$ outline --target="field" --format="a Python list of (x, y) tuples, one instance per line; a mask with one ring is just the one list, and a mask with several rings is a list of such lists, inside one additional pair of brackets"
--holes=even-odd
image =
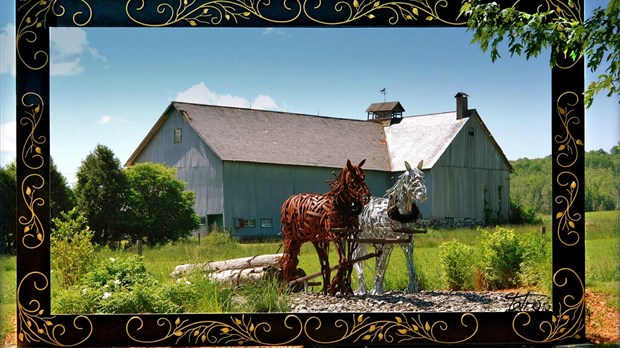
[[(586, 213), (586, 287), (588, 291), (588, 302), (594, 296), (597, 306), (592, 305), (588, 310), (588, 336), (592, 341), (609, 342), (608, 333), (617, 340), (618, 333), (612, 332), (618, 328), (610, 327), (620, 309), (620, 211)], [(239, 243), (223, 234), (215, 234), (201, 240), (192, 239), (156, 248), (145, 248), (143, 255), (144, 263), (149, 273), (162, 283), (171, 282), (170, 274), (176, 265), (221, 260), (279, 252), (279, 241), (256, 243)], [(446, 281), (439, 255), (440, 247), (443, 243), (454, 240), (473, 246), (478, 254), (480, 237), (484, 232), (479, 229), (463, 229), (461, 230), (430, 230), (427, 234), (415, 235), (415, 264), (420, 280), (420, 290), (439, 290), (446, 289)], [(0, 257), (0, 322), (0, 343), (13, 329), (10, 324), (15, 315), (15, 257)], [(386, 289), (401, 290), (407, 286), (406, 264), (402, 253), (397, 246), (392, 255), (385, 282)], [(302, 249), (299, 265), (308, 274), (319, 271), (316, 253), (312, 245), (307, 243)], [(542, 225), (520, 226), (502, 226), (506, 229), (511, 229), (519, 236), (539, 236), (541, 227), (545, 225), (547, 232), (543, 238), (551, 239), (551, 228), (548, 220)], [(98, 251), (96, 256), (100, 260), (123, 258), (136, 253), (135, 249), (130, 247), (122, 251), (113, 251), (106, 248)], [(205, 300), (188, 307), (188, 311), (218, 311), (221, 307), (221, 303)], [(551, 284), (544, 284), (533, 288), (522, 289), (547, 293)], [(52, 298), (60, 291), (57, 280), (52, 278)], [(550, 264), (542, 264), (537, 267), (550, 273)], [(336, 258), (333, 254), (331, 263), (335, 264)], [(371, 276), (366, 276), (370, 286)], [(373, 272), (369, 267), (366, 272)], [(491, 232), (494, 228), (486, 228)], [(355, 288), (355, 274), (353, 280)], [(610, 319), (608, 313), (612, 313)]]

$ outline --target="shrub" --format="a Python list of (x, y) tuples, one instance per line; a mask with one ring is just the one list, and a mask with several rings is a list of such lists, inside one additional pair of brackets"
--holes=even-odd
[(52, 220), (53, 226), (50, 243), (51, 263), (52, 267), (61, 281), (62, 287), (66, 289), (78, 282), (83, 275), (87, 272), (95, 257), (95, 249), (91, 241), (94, 234), (86, 224), (86, 218), (81, 214), (77, 214), (74, 208), (66, 213), (61, 213), (61, 218), (56, 218)]
[(523, 260), (520, 266), (519, 280), (521, 285), (527, 287), (540, 291), (549, 295), (551, 294), (552, 264), (551, 245), (549, 237), (536, 232), (522, 234), (520, 238), (523, 251)]
[(79, 284), (59, 293), (54, 299), (53, 306), (55, 311), (66, 313), (167, 313), (185, 312), (194, 301), (196, 297), (195, 289), (190, 283), (169, 281), (165, 282), (158, 281), (152, 274), (148, 273), (140, 257), (134, 256), (126, 258), (111, 258), (99, 262), (93, 270), (84, 276), (83, 281)]
[(531, 207), (524, 206), (519, 202), (511, 198), (510, 203), (510, 210), (509, 223), (514, 224), (539, 224), (543, 222), (542, 220)]
[(524, 250), (514, 231), (500, 227), (496, 227), (494, 234), (483, 230), (481, 238), (482, 254), (482, 270), (487, 281), (492, 289), (511, 288), (519, 285), (519, 277), (520, 267), (523, 260)]
[(443, 243), (440, 247), (440, 255), (442, 267), (447, 285), (448, 288), (452, 290), (458, 290), (473, 289), (474, 281), (474, 253), (472, 247), (455, 240)]

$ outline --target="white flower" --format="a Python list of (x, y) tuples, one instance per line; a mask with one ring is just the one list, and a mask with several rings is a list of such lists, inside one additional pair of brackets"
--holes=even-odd
[(121, 284), (121, 281), (117, 279), (114, 281), (114, 284), (119, 285)]
[(193, 284), (189, 281), (187, 280), (186, 279), (185, 284), (189, 285)]
[(102, 298), (105, 299), (109, 298), (112, 294), (109, 292), (104, 292), (104, 294)]
[(112, 262), (116, 261), (114, 260), (116, 259), (111, 257), (108, 259)]
[(83, 288), (81, 291), (83, 295), (84, 294), (87, 292), (87, 288)]

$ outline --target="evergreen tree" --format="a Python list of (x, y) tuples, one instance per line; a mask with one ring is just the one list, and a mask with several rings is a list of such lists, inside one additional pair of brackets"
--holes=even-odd
[(83, 160), (78, 170), (75, 191), (78, 211), (84, 214), (92, 231), (94, 231), (93, 242), (100, 244), (108, 244), (112, 246), (122, 239), (125, 225), (125, 201), (128, 191), (127, 180), (120, 163), (111, 149), (103, 145), (97, 145), (95, 149)]

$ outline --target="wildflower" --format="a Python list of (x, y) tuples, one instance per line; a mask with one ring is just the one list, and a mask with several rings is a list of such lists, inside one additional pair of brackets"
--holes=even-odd
[(112, 262), (113, 262), (117, 259), (111, 257), (108, 259)]
[(87, 290), (87, 288), (84, 288), (81, 290), (82, 294), (86, 294)]
[(193, 284), (189, 281), (187, 280), (186, 279), (185, 284), (189, 285)]
[(112, 294), (109, 292), (104, 292), (104, 294), (102, 298), (102, 299), (106, 299), (110, 297)]
[(117, 279), (114, 281), (115, 286), (116, 285), (120, 285), (121, 283), (121, 281)]

